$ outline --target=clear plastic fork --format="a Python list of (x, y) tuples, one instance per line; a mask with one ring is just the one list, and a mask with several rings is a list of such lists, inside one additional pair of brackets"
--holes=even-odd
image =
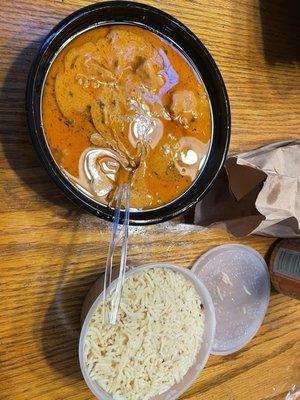
[[(103, 307), (104, 323), (108, 325), (115, 325), (116, 323), (118, 312), (120, 305), (123, 286), (125, 277), (127, 253), (128, 241), (129, 213), (130, 215), (130, 197), (131, 187), (130, 183), (120, 185), (116, 194), (116, 204), (114, 214), (112, 234), (107, 257), (104, 280), (103, 301)], [(119, 274), (115, 289), (112, 293), (110, 289), (112, 281), (112, 273), (114, 257), (116, 253), (116, 248), (121, 242), (121, 256), (119, 268)], [(125, 204), (124, 219), (123, 224), (120, 224), (121, 205)], [(111, 299), (107, 304), (107, 299), (111, 292)]]

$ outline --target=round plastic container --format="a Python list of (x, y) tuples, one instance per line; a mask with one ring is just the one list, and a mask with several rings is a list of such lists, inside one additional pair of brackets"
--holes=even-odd
[[(193, 273), (189, 270), (172, 264), (162, 263), (151, 263), (133, 269), (126, 273), (126, 277), (136, 273), (154, 268), (167, 268), (184, 275), (187, 279), (193, 283), (200, 297), (204, 307), (203, 311), (205, 315), (205, 323), (203, 335), (203, 342), (194, 364), (183, 378), (178, 384), (174, 385), (168, 390), (160, 395), (151, 398), (151, 400), (176, 400), (191, 384), (204, 367), (210, 354), (215, 334), (215, 313), (213, 303), (210, 295), (207, 289)], [(87, 385), (94, 395), (100, 400), (113, 400), (112, 396), (106, 392), (93, 381), (90, 379), (84, 358), (84, 345), (86, 332), (90, 321), (97, 308), (103, 300), (103, 293), (98, 290), (99, 295), (93, 303), (85, 317), (81, 332), (79, 346), (79, 357), (81, 370)], [(99, 286), (99, 280), (90, 291), (95, 293), (95, 288)], [(88, 301), (85, 305), (85, 310), (87, 310), (91, 296), (88, 295)], [(112, 289), (116, 286), (116, 280), (112, 284)]]
[(213, 345), (211, 350), (211, 354), (220, 355), (226, 355), (231, 354), (241, 349), (254, 337), (261, 325), (265, 316), (268, 306), (270, 294), (270, 280), (267, 266), (265, 261), (258, 252), (248, 246), (237, 244), (226, 244), (214, 248), (205, 253), (197, 260), (192, 269), (193, 273), (201, 280), (209, 292), (213, 302), (216, 315), (216, 331)]

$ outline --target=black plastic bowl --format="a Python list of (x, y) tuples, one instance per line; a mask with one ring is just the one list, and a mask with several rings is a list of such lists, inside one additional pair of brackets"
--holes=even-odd
[(41, 103), (44, 80), (51, 63), (65, 42), (80, 32), (96, 25), (125, 24), (137, 25), (152, 31), (174, 43), (192, 63), (201, 76), (206, 87), (211, 104), (213, 123), (212, 141), (206, 163), (188, 190), (172, 202), (156, 209), (148, 210), (132, 211), (130, 215), (130, 224), (148, 224), (161, 222), (172, 218), (185, 211), (205, 195), (213, 183), (226, 157), (230, 135), (230, 110), (228, 97), (222, 77), (213, 59), (201, 41), (183, 24), (171, 16), (155, 8), (143, 4), (127, 1), (110, 1), (94, 4), (83, 8), (72, 14), (59, 23), (48, 35), (41, 46), (32, 66), (27, 83), (26, 103), (28, 124), (33, 143), (47, 172), (53, 180), (71, 200), (86, 210), (106, 220), (112, 220), (114, 210), (108, 206), (99, 203), (78, 189), (63, 173), (53, 158), (47, 144), (42, 126)]

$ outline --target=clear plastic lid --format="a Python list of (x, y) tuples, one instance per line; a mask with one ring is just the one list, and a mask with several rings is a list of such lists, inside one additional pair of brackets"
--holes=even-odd
[(197, 260), (192, 269), (194, 273), (204, 284), (210, 293), (214, 304), (216, 317), (216, 332), (211, 354), (226, 355), (238, 351), (248, 343), (256, 333), (261, 325), (267, 309), (270, 295), (270, 282), (268, 269), (266, 263), (259, 253), (247, 246), (233, 244), (231, 245), (222, 245), (214, 248), (203, 255)]

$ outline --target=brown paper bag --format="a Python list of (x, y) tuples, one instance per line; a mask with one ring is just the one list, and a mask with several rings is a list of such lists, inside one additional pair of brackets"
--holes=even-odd
[(279, 237), (300, 237), (300, 140), (274, 143), (256, 150), (234, 156), (228, 158), (213, 187), (206, 197), (196, 205), (194, 219), (194, 223), (206, 227), (210, 226), (219, 227), (224, 227), (233, 234), (238, 237), (255, 234)]

